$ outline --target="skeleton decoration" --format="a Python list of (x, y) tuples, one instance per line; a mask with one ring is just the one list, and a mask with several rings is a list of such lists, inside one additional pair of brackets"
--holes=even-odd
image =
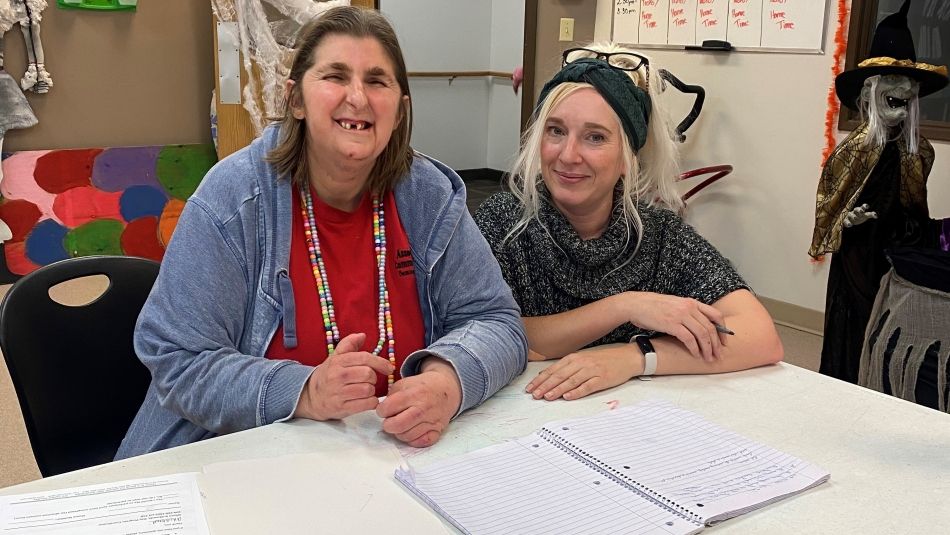
[(21, 80), (20, 85), (24, 91), (33, 91), (40, 94), (47, 93), (53, 85), (51, 77), (45, 67), (45, 59), (40, 34), (40, 23), (43, 11), (47, 6), (47, 0), (0, 0), (0, 68), (3, 64), (3, 35), (18, 23), (26, 44), (28, 59), (27, 69)]
[[(15, 24), (19, 22), (27, 43), (31, 63), (23, 80), (29, 79), (29, 83), (23, 82), (23, 88), (28, 87), (38, 92), (46, 92), (52, 83), (42, 64), (42, 48), (39, 44), (35, 50), (31, 46), (34, 34), (37, 45), (39, 38), (39, 14), (46, 5), (46, 1), (28, 0), (0, 0), (0, 152), (2, 152), (3, 141), (7, 130), (27, 128), (37, 124), (37, 119), (21, 89), (13, 77), (4, 70), (3, 35)], [(0, 243), (10, 239), (12, 235), (10, 228), (4, 221), (0, 219)], [(3, 178), (2, 165), (0, 167), (0, 182)], [(45, 81), (40, 82), (41, 76)]]
[(939, 247), (940, 225), (928, 217), (926, 182), (934, 161), (934, 147), (918, 133), (918, 99), (947, 86), (947, 67), (917, 63), (912, 37), (906, 23), (910, 0), (906, 0), (900, 10), (882, 20), (875, 32), (869, 57), (854, 69), (843, 72), (836, 78), (836, 92), (843, 105), (861, 111), (862, 123), (836, 147), (825, 163), (818, 186), (814, 234), (809, 254), (818, 260), (826, 253), (832, 253), (826, 297), (825, 326), (820, 372), (856, 384), (865, 331), (881, 279), (891, 268), (884, 251), (896, 246)]
[[(3, 141), (6, 131), (31, 127), (37, 123), (37, 119), (27, 100), (14, 79), (0, 66), (0, 151), (2, 151)], [(0, 180), (2, 180), (2, 170), (0, 170)]]

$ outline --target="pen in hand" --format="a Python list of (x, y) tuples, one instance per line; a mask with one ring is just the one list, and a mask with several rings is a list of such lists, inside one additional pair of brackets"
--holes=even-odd
[(717, 332), (729, 335), (735, 335), (735, 332), (722, 325), (715, 323), (714, 322), (715, 329), (716, 327)]

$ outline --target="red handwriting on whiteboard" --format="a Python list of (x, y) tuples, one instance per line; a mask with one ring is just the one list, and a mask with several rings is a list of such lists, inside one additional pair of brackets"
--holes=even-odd
[(671, 16), (676, 17), (681, 16), (683, 15), (685, 10), (682, 8), (678, 8), (674, 9), (671, 9)]
[(717, 26), (718, 24), (718, 20), (716, 19), (706, 19), (704, 20), (703, 21), (703, 25), (706, 27), (710, 27)]
[(685, 18), (677, 18), (673, 20), (673, 25), (677, 27), (680, 27), (685, 26), (688, 24), (688, 20)]
[[(733, 21), (733, 25), (738, 28), (744, 28), (750, 26), (750, 22), (746, 17), (746, 9), (732, 9), (731, 14)], [(738, 0), (736, 3), (740, 3)]]
[(657, 0), (643, 0), (643, 4), (642, 2), (643, 7), (651, 6), (655, 7), (657, 4)]
[(706, 17), (714, 15), (713, 14), (713, 10), (711, 9), (700, 9), (699, 13), (701, 18), (702, 17)]
[[(770, 10), (769, 18), (778, 26), (780, 30), (795, 30), (795, 22), (787, 20), (787, 16), (785, 11), (780, 11)], [(784, 3), (786, 0), (770, 0), (771, 3)]]

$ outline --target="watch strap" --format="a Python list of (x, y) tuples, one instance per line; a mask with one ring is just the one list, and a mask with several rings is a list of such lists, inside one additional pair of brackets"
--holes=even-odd
[(656, 372), (657, 362), (657, 355), (653, 345), (648, 335), (639, 335), (633, 338), (644, 357), (644, 369), (640, 376), (652, 376)]

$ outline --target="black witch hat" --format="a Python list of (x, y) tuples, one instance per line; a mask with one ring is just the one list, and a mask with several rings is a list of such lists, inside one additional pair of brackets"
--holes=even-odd
[(906, 0), (899, 11), (886, 17), (878, 24), (873, 37), (868, 59), (864, 60), (854, 69), (840, 73), (835, 80), (836, 92), (843, 105), (857, 110), (857, 102), (866, 79), (872, 76), (893, 74), (906, 76), (919, 82), (920, 86), (918, 96), (922, 97), (938, 91), (948, 84), (947, 67), (930, 65), (925, 63), (917, 63), (912, 35), (908, 27), (907, 16), (911, 0)]

